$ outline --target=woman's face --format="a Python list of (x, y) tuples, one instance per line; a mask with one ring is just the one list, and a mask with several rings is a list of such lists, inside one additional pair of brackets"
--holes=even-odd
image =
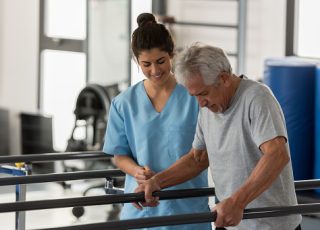
[(158, 48), (154, 48), (149, 50), (145, 50), (141, 52), (138, 58), (138, 62), (141, 69), (146, 78), (147, 78), (151, 81), (156, 84), (162, 84), (166, 82), (170, 77), (172, 67), (171, 58), (169, 54), (165, 51), (163, 51)]

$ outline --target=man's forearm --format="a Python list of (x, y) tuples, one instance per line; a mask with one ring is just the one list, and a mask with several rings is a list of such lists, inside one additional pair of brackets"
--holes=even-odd
[(191, 179), (200, 174), (204, 170), (208, 167), (208, 160), (207, 153), (204, 151), (202, 152), (200, 157), (196, 157), (193, 149), (190, 152), (181, 158), (166, 170), (161, 172), (157, 173), (153, 178), (161, 188), (164, 188), (179, 184)]

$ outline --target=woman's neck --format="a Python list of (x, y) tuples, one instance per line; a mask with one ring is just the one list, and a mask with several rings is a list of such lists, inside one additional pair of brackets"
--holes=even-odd
[(149, 95), (150, 94), (156, 94), (166, 92), (171, 92), (174, 88), (176, 84), (176, 80), (173, 75), (174, 74), (170, 74), (169, 78), (167, 80), (164, 84), (159, 85), (155, 84), (151, 81), (148, 79), (147, 78), (144, 82), (144, 85)]

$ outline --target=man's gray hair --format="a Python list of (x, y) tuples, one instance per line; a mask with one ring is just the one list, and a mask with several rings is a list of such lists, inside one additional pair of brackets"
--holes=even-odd
[(201, 75), (206, 85), (212, 85), (217, 83), (218, 75), (222, 72), (226, 72), (232, 75), (232, 68), (227, 56), (225, 52), (220, 48), (212, 46), (207, 45), (203, 45), (199, 43), (195, 43), (189, 47), (185, 48), (181, 53), (177, 55), (174, 65), (174, 70), (175, 76), (177, 80), (180, 84), (185, 85), (187, 81), (199, 74)]

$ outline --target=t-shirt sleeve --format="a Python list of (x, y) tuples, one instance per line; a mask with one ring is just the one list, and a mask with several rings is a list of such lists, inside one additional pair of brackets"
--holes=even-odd
[(206, 148), (205, 142), (204, 139), (203, 131), (201, 127), (202, 125), (202, 120), (201, 118), (202, 114), (200, 109), (200, 111), (198, 117), (196, 128), (196, 130), (194, 138), (192, 145), (193, 148), (199, 150), (205, 150)]
[(127, 135), (126, 135), (124, 119), (119, 112), (115, 104), (115, 103), (114, 99), (112, 101), (108, 117), (107, 127), (105, 136), (105, 140), (103, 150), (104, 153), (115, 155), (131, 155), (131, 151), (128, 142)]
[(283, 136), (287, 139), (287, 133), (286, 129), (285, 120), (282, 110), (279, 103), (273, 95), (268, 89), (263, 89), (258, 95), (254, 97), (250, 106), (250, 119), (252, 136), (255, 142), (258, 147), (265, 142), (279, 136)]

